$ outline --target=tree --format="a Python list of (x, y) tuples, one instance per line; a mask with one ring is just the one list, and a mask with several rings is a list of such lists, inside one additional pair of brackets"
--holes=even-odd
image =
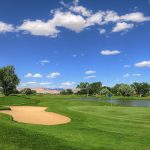
[(81, 90), (78, 91), (78, 94), (86, 94), (88, 96), (89, 95), (89, 91), (90, 85), (88, 82), (81, 82), (78, 86), (77, 84), (77, 88)]
[(37, 94), (36, 90), (32, 90), (32, 94)]
[(102, 88), (106, 88), (110, 91), (111, 91), (111, 87), (107, 86), (103, 86)]
[(36, 94), (36, 91), (29, 88), (25, 88), (21, 90), (20, 93), (27, 95), (34, 94)]
[(3, 90), (2, 89), (0, 86), (0, 94), (1, 94)]
[(149, 84), (145, 82), (144, 82), (142, 83), (141, 84), (141, 96), (145, 97), (143, 96), (149, 96), (150, 94), (150, 84)]
[(112, 86), (111, 91), (114, 95), (118, 95), (118, 88), (123, 84), (121, 83), (122, 84), (116, 84), (113, 88)]
[(62, 91), (61, 90), (60, 94), (65, 95), (72, 95), (73, 93), (72, 89), (67, 89)]
[(88, 97), (89, 94), (94, 95), (95, 94), (99, 94), (100, 90), (102, 87), (102, 83), (100, 82), (94, 82), (90, 84), (87, 82), (81, 82), (78, 86), (77, 84), (77, 88), (80, 89), (78, 93), (81, 94), (86, 94)]
[(100, 82), (94, 82), (90, 84), (89, 89), (89, 94), (93, 95), (101, 93), (100, 92), (101, 87), (102, 89), (102, 83)]
[(124, 96), (130, 96), (134, 95), (135, 92), (133, 88), (130, 86), (126, 84), (122, 84), (118, 87), (117, 91), (117, 95)]
[(100, 91), (100, 95), (103, 95), (108, 96), (106, 95), (111, 94), (110, 90), (107, 89), (109, 88), (102, 88)]
[(16, 92), (16, 86), (19, 84), (20, 80), (16, 74), (15, 72), (15, 68), (11, 65), (1, 68), (0, 69), (0, 87), (2, 87), (2, 93), (6, 96), (10, 95), (10, 94), (14, 93), (15, 90)]
[(141, 83), (134, 82), (131, 86), (133, 87), (136, 93), (136, 95), (140, 96), (144, 96), (142, 97), (147, 96), (150, 94), (150, 84), (146, 83), (145, 82)]
[(66, 89), (66, 93), (69, 95), (72, 95), (73, 93), (72, 89)]

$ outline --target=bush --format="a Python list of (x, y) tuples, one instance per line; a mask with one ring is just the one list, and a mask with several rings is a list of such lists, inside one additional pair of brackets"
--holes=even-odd
[(102, 88), (100, 91), (100, 95), (103, 95), (108, 96), (106, 95), (111, 94), (111, 92), (107, 89), (109, 88)]
[(118, 87), (117, 91), (117, 95), (122, 96), (133, 96), (135, 93), (134, 89), (130, 86), (126, 84), (122, 84)]
[(132, 84), (131, 85), (134, 89), (136, 93), (136, 95), (144, 97), (145, 96), (150, 96), (150, 84), (143, 82), (144, 83), (140, 83), (135, 82)]
[(73, 93), (72, 89), (67, 89), (62, 91), (61, 90), (60, 94), (65, 95), (72, 95)]
[(31, 88), (25, 88), (21, 90), (20, 93), (27, 95), (34, 94), (36, 94), (36, 91), (34, 90), (29, 89)]

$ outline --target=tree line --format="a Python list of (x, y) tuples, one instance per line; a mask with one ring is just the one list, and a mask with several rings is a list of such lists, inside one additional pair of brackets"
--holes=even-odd
[[(80, 82), (82, 83), (78, 84), (76, 88), (77, 90), (76, 94), (83, 95), (101, 95), (106, 96), (110, 94), (112, 95), (119, 96), (142, 96), (140, 97), (150, 96), (150, 84), (145, 82), (140, 83), (136, 82), (133, 83), (129, 85), (124, 83), (116, 84), (115, 86), (111, 87), (106, 86), (102, 86), (102, 83), (100, 82), (95, 82), (91, 83), (85, 82)], [(62, 90), (61, 94), (70, 95), (68, 94), (73, 94), (73, 91), (71, 89), (67, 89), (63, 91)]]
[[(110, 94), (112, 94), (118, 96), (142, 96), (140, 97), (150, 96), (150, 84), (146, 82), (138, 83), (139, 82), (134, 82), (134, 83), (130, 85), (122, 83), (121, 84), (117, 84), (114, 86), (113, 87), (103, 86), (101, 82), (95, 82), (91, 83), (85, 82), (81, 82), (81, 83), (77, 85), (76, 90), (78, 92), (75, 92), (76, 94), (83, 95), (102, 95), (106, 96)], [(20, 80), (15, 72), (15, 68), (11, 65), (10, 65), (2, 68), (0, 68), (0, 91), (6, 96), (10, 95), (11, 94), (18, 93), (16, 86), (19, 85), (20, 81)], [(21, 91), (20, 92), (24, 94), (33, 94), (37, 92), (28, 88), (26, 88)], [(61, 94), (68, 95), (74, 94), (74, 92), (72, 89), (68, 89), (61, 91), (60, 95)]]

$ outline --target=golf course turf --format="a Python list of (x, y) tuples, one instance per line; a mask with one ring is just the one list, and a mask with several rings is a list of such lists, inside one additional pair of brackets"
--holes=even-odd
[(13, 121), (11, 116), (4, 114), (0, 113), (0, 149), (5, 150), (68, 150), (150, 150), (150, 107), (125, 107), (115, 106), (111, 107), (110, 104), (104, 103), (97, 101), (92, 101), (70, 100), (74, 98), (79, 98), (79, 96), (64, 96), (60, 95), (56, 96), (44, 95), (34, 95), (32, 96), (18, 96), (0, 97), (0, 110), (9, 109), (8, 105), (9, 106), (38, 106), (47, 107), (46, 111), (58, 113), (67, 116), (71, 118), (71, 122), (67, 124), (61, 125), (48, 126), (44, 125), (38, 125), (26, 124)]

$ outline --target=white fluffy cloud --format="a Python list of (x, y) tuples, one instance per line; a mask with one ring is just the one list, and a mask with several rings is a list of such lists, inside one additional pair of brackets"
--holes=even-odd
[[(20, 31), (24, 31), (33, 35), (46, 36), (53, 37), (57, 37), (58, 33), (60, 33), (59, 27), (63, 27), (67, 29), (71, 30), (77, 33), (78, 33), (92, 26), (97, 25), (101, 26), (102, 25), (106, 25), (109, 23), (116, 23), (115, 27), (112, 30), (112, 32), (118, 32), (130, 29), (134, 27), (134, 23), (137, 23), (146, 21), (150, 21), (150, 17), (148, 16), (149, 17), (144, 16), (144, 14), (140, 12), (133, 12), (120, 16), (119, 17), (118, 13), (112, 10), (103, 11), (101, 10), (94, 12), (81, 5), (78, 5), (79, 2), (80, 1), (76, 0), (72, 3), (75, 4), (70, 6), (61, 1), (61, 4), (67, 9), (69, 9), (67, 11), (63, 11), (63, 9), (59, 9), (55, 10), (52, 11), (52, 18), (46, 21), (38, 20), (30, 21), (32, 20), (25, 20), (22, 25), (18, 27), (19, 32)], [(101, 29), (99, 33), (103, 34), (107, 31), (105, 29)]]
[[(115, 27), (112, 30), (112, 32), (118, 32), (130, 29), (135, 27), (135, 24), (146, 21), (150, 21), (150, 16), (146, 16), (141, 12), (132, 12), (127, 14), (121, 15), (119, 15), (116, 11), (110, 10), (105, 10), (107, 11), (101, 10), (96, 11), (98, 12), (94, 12), (91, 10), (83, 6), (77, 4), (80, 2), (78, 0), (74, 0), (72, 5), (68, 5), (61, 1), (61, 4), (65, 7), (52, 10), (51, 11), (51, 18), (45, 21), (41, 19), (32, 20), (28, 19), (29, 20), (24, 20), (22, 24), (21, 25), (16, 27), (17, 32), (18, 31), (22, 31), (24, 33), (30, 33), (31, 35), (40, 36), (53, 37), (57, 37), (60, 32), (62, 27), (73, 31), (77, 33), (78, 33), (90, 27), (95, 25), (102, 26), (106, 25), (109, 23), (116, 23)], [(9, 32), (14, 31), (14, 29), (13, 25), (0, 22), (0, 32)], [(100, 33), (102, 34), (106, 32), (106, 30), (101, 28)]]
[(104, 23), (113, 22), (123, 21), (128, 22), (139, 22), (150, 21), (150, 16), (146, 17), (145, 15), (144, 17), (144, 14), (140, 12), (134, 12), (130, 13), (120, 16), (119, 16), (117, 12), (113, 11), (106, 11), (104, 15)]
[(103, 14), (103, 20), (102, 24), (106, 24), (110, 22), (116, 22), (120, 20), (120, 16), (116, 13), (118, 12), (112, 11), (104, 11)]
[(139, 12), (133, 12), (135, 13), (126, 14), (120, 17), (120, 19), (126, 21), (139, 22), (150, 21), (150, 17), (145, 17), (143, 13)]
[(13, 32), (14, 30), (14, 28), (12, 24), (8, 24), (0, 21), (0, 33)]
[(41, 74), (37, 73), (32, 76), (34, 78), (41, 78), (43, 76)]
[(47, 36), (56, 37), (59, 32), (56, 28), (55, 24), (50, 20), (50, 21), (45, 22), (41, 20), (37, 20), (33, 21), (29, 20), (25, 20), (22, 25), (17, 28), (18, 31), (24, 31), (31, 34), (32, 35), (43, 36)]
[(56, 78), (60, 76), (61, 74), (58, 72), (54, 72), (52, 73), (48, 75), (47, 74), (47, 78)]
[(82, 6), (71, 6), (69, 9), (73, 12), (77, 13), (83, 16), (87, 16), (85, 17), (91, 16), (92, 11), (87, 9), (88, 8), (86, 8)]
[(46, 60), (41, 60), (40, 63), (42, 65), (49, 63), (51, 61), (44, 59)]
[(71, 82), (67, 81), (68, 82), (64, 82), (60, 83), (59, 87), (62, 88), (66, 89), (69, 88), (73, 88), (77, 85), (76, 84), (75, 82)]
[(28, 82), (25, 83), (27, 84), (36, 84), (36, 82), (32, 81)]
[(96, 72), (97, 71), (91, 70), (89, 70), (85, 72), (85, 75), (88, 75), (83, 78), (86, 79), (96, 78), (96, 74), (95, 76)]
[(36, 78), (42, 78), (42, 75), (38, 73), (34, 74), (29, 73), (24, 76), (27, 78), (31, 77)]
[(30, 88), (41, 87), (41, 86), (44, 87), (48, 87), (52, 85), (54, 83), (50, 82), (39, 82), (41, 83), (33, 81), (28, 81), (30, 82), (24, 82), (20, 83), (19, 87), (21, 88), (30, 87)]
[(137, 63), (136, 62), (135, 67), (150, 67), (150, 61), (143, 61), (141, 62)]
[(142, 75), (139, 73), (135, 73), (137, 74), (132, 74), (132, 76), (140, 77)]
[(83, 30), (84, 28), (85, 23), (86, 23), (85, 19), (81, 16), (80, 15), (76, 15), (70, 12), (66, 12), (56, 11), (54, 17), (52, 21), (54, 21), (56, 26), (61, 27), (63, 27), (69, 29), (78, 33), (79, 32)]
[(128, 73), (124, 75), (123, 78), (125, 78), (130, 77), (130, 73), (129, 75)]
[(121, 53), (120, 51), (116, 50), (102, 50), (101, 53), (101, 55), (117, 55)]
[(95, 74), (97, 72), (93, 70), (89, 70), (84, 73), (87, 75)]
[(130, 74), (128, 73), (124, 75), (123, 78), (132, 77), (130, 76), (136, 77), (140, 77), (142, 75), (140, 73), (136, 73)]
[(104, 34), (106, 31), (106, 29), (99, 29), (100, 34)]
[(125, 22), (118, 22), (114, 28), (113, 28), (112, 32), (118, 32), (126, 30), (131, 29), (134, 27), (134, 24), (131, 23), (129, 24)]
[(29, 82), (24, 82), (20, 83), (19, 87), (32, 87), (36, 85), (37, 83), (38, 82), (31, 81)]
[(101, 11), (96, 13), (95, 13), (90, 16), (86, 19), (86, 22), (85, 27), (89, 27), (95, 25), (95, 24), (99, 24), (100, 25), (102, 23), (104, 14), (105, 14), (105, 13)]
[(63, 27), (73, 31), (77, 32), (77, 33), (83, 30), (84, 28), (85, 23), (86, 23), (85, 19), (81, 16), (80, 15), (76, 15), (70, 12), (66, 12), (56, 11), (54, 14), (53, 18), (47, 21), (47, 22), (40, 20), (30, 21), (32, 20), (25, 20), (22, 25), (18, 27), (19, 32), (20, 31), (24, 31), (28, 32), (33, 35), (45, 36), (56, 37), (59, 32), (61, 32), (56, 28), (59, 27)]
[(38, 84), (42, 85), (51, 85), (53, 83), (51, 82), (42, 82)]
[(28, 73), (24, 76), (27, 77), (32, 77), (32, 74), (30, 73)]
[(88, 75), (90, 76), (86, 76), (85, 79), (97, 78), (96, 77), (96, 75)]
[(75, 82), (62, 82), (61, 85), (64, 86), (69, 86), (70, 87), (75, 85)]

